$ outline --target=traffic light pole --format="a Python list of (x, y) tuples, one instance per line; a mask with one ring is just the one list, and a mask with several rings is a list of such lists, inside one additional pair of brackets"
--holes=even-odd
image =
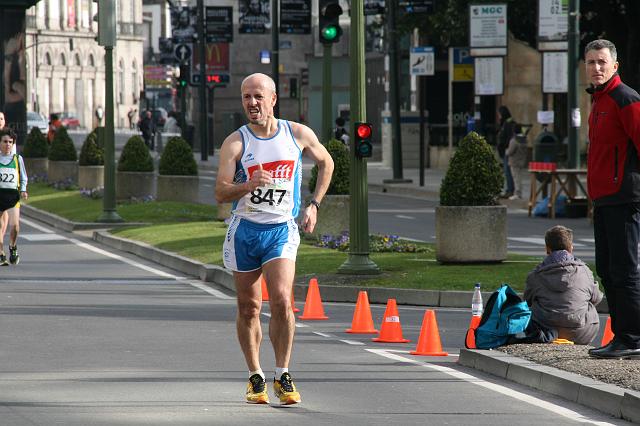
[(580, 157), (578, 135), (580, 114), (578, 104), (578, 64), (580, 40), (579, 21), (579, 0), (569, 0), (568, 33), (568, 112), (569, 116), (568, 125), (568, 167), (576, 169), (580, 167)]
[(321, 137), (323, 138), (322, 142), (326, 144), (332, 137), (332, 58), (332, 48), (333, 44), (323, 44), (323, 78), (322, 101), (322, 128)]
[[(338, 269), (338, 273), (351, 274), (380, 274), (380, 269), (369, 257), (368, 201), (367, 164), (366, 160), (355, 155), (355, 126), (351, 126), (350, 141), (351, 145), (350, 154), (351, 159), (350, 176), (350, 242), (348, 258)], [(350, 97), (351, 122), (366, 122), (365, 50), (363, 0), (351, 0), (351, 23), (350, 54), (351, 58)]]
[(204, 0), (197, 0), (198, 18), (197, 24), (198, 32), (198, 43), (200, 63), (200, 67), (199, 71), (200, 77), (199, 93), (200, 107), (200, 137), (201, 159), (203, 161), (208, 161), (208, 146), (207, 139), (208, 135), (207, 110), (206, 66), (207, 62), (205, 45), (206, 47), (204, 20), (205, 10), (204, 8)]
[(401, 145), (400, 103), (398, 63), (398, 45), (396, 25), (396, 9), (398, 5), (397, 0), (387, 0), (388, 9), (389, 57), (390, 99), (392, 134), (392, 155), (393, 179), (389, 179), (382, 181), (385, 183), (404, 183), (411, 182), (411, 180), (403, 178), (402, 150)]
[(114, 119), (114, 101), (113, 78), (113, 46), (105, 46), (105, 127), (101, 133), (104, 138), (102, 142), (104, 147), (104, 183), (103, 212), (98, 219), (99, 222), (104, 222), (111, 223), (124, 221), (116, 211), (115, 180), (115, 142)]

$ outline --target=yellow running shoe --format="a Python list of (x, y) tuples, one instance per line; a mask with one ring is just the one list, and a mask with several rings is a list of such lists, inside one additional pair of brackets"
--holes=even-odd
[(279, 398), (280, 404), (284, 405), (288, 405), (295, 404), (301, 402), (301, 398), (299, 393), (298, 393), (291, 377), (288, 372), (284, 372), (278, 381), (274, 377), (274, 391), (275, 395)]
[(247, 386), (246, 397), (247, 403), (260, 404), (265, 404), (269, 403), (268, 395), (266, 389), (266, 381), (263, 377), (258, 374), (253, 374), (249, 379)]

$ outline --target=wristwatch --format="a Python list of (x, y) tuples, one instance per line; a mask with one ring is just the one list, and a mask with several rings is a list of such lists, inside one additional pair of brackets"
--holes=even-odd
[(320, 203), (314, 199), (312, 199), (309, 203), (309, 205), (314, 205), (316, 208), (318, 212), (320, 208)]

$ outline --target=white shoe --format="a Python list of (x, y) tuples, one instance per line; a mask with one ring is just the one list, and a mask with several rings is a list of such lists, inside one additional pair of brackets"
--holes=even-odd
[(520, 200), (521, 198), (521, 197), (517, 195), (513, 195), (508, 198), (510, 200)]

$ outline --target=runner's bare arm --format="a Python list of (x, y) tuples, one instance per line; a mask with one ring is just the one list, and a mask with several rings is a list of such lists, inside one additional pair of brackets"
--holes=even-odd
[(236, 164), (242, 154), (243, 147), (240, 135), (237, 131), (228, 136), (224, 141), (220, 151), (219, 164), (215, 188), (216, 201), (219, 203), (225, 203), (232, 202), (239, 199), (256, 188), (262, 186), (271, 182), (271, 175), (260, 167), (251, 177), (248, 181), (241, 183), (234, 183), (233, 181), (236, 171)]
[[(329, 186), (333, 172), (334, 166), (333, 160), (325, 147), (321, 144), (313, 131), (307, 126), (297, 123), (292, 122), (291, 125), (294, 136), (303, 149), (303, 153), (314, 161), (318, 167), (317, 179), (313, 199), (320, 204)], [(305, 210), (302, 222), (302, 227), (305, 232), (313, 233), (317, 219), (317, 207), (311, 203)]]

